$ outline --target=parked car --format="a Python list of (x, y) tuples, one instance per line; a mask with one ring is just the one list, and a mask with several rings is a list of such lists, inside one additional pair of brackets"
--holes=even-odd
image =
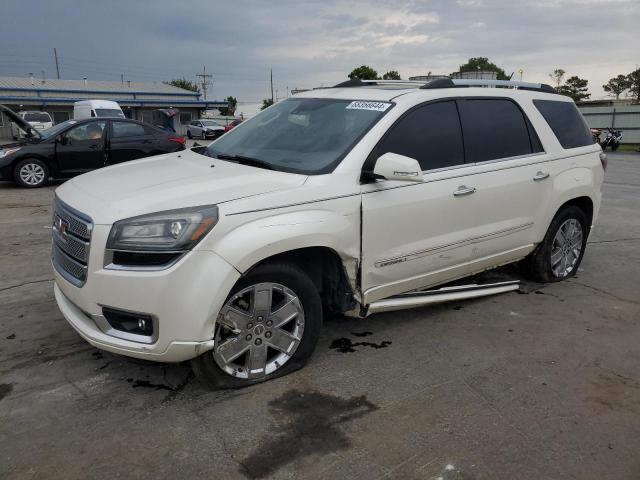
[(74, 103), (74, 119), (77, 120), (88, 118), (103, 117), (117, 117), (126, 118), (121, 108), (117, 102), (106, 100), (85, 100), (83, 101), (78, 101)]
[[(308, 91), (277, 103), (203, 149), (180, 152), (88, 173), (56, 189), (52, 257), (55, 271), (55, 298), (66, 320), (92, 345), (115, 353), (162, 362), (190, 361), (199, 377), (215, 388), (241, 387), (289, 373), (303, 365), (316, 347), (325, 311), (355, 317), (479, 295), (476, 286), (440, 287), (452, 281), (512, 262), (520, 262), (529, 276), (544, 283), (564, 280), (577, 273), (600, 205), (605, 159), (573, 101), (545, 85), (517, 82), (445, 79), (414, 88), (355, 81), (336, 88)], [(484, 286), (486, 292), (504, 291), (502, 284)], [(507, 88), (475, 88), (497, 85)]]
[(199, 137), (203, 139), (215, 139), (225, 133), (225, 128), (221, 125), (210, 119), (199, 119), (191, 122), (187, 128), (187, 137), (190, 139), (195, 137)]
[(134, 120), (115, 118), (97, 118), (79, 121), (69, 120), (43, 131), (37, 130), (9, 109), (0, 104), (0, 110), (25, 131), (25, 138), (15, 143), (0, 145), (0, 178), (13, 180), (22, 187), (40, 187), (45, 185), (50, 178), (67, 178), (109, 165), (154, 155), (177, 152), (184, 149), (185, 138), (167, 134), (153, 127)]
[(241, 119), (235, 119), (224, 127), (224, 132), (227, 132), (231, 130), (244, 121)]
[[(40, 111), (23, 111), (16, 113), (19, 117), (28, 123), (37, 130), (44, 130), (53, 127), (53, 121), (49, 113)], [(11, 126), (12, 137), (15, 141), (21, 138), (24, 132), (14, 122)]]

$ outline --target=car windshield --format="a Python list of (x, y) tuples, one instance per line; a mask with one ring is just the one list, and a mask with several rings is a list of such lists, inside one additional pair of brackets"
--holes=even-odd
[(388, 102), (373, 102), (331, 99), (291, 98), (274, 105), (230, 131), (208, 147), (206, 154), (213, 157), (222, 156), (231, 160), (242, 157), (257, 160), (276, 170), (307, 174), (319, 174), (331, 172), (358, 140), (382, 117), (392, 104)]
[(68, 120), (58, 124), (50, 128), (43, 130), (39, 132), (41, 136), (45, 139), (53, 137), (57, 135), (72, 125), (78, 122), (74, 120)]
[(97, 116), (100, 117), (120, 117), (124, 118), (124, 115), (122, 111), (117, 109), (102, 109), (96, 108), (95, 111)]
[(50, 117), (47, 113), (41, 112), (29, 112), (24, 114), (24, 120), (28, 122), (42, 122), (44, 123), (51, 122), (51, 118)]
[(220, 126), (219, 124), (212, 120), (200, 120), (201, 123), (205, 126)]

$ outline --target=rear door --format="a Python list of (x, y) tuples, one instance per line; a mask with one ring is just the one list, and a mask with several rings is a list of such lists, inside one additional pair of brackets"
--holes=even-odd
[(68, 174), (75, 174), (85, 172), (103, 167), (106, 160), (105, 153), (105, 147), (107, 127), (107, 120), (97, 120), (82, 123), (69, 129), (61, 135), (60, 139), (56, 144), (56, 161), (61, 172)]
[(458, 103), (462, 124), (465, 146), (466, 172), (469, 176), (466, 185), (474, 190), (468, 197), (467, 204), (476, 213), (467, 235), (471, 240), (469, 273), (511, 261), (526, 255), (533, 248), (535, 223), (546, 209), (550, 199), (551, 177), (548, 159), (530, 122), (518, 104), (513, 99), (503, 98), (480, 97), (459, 99)]
[(149, 156), (155, 153), (155, 141), (154, 131), (150, 128), (140, 123), (129, 121), (110, 120), (111, 126), (109, 141), (109, 164), (115, 164)]

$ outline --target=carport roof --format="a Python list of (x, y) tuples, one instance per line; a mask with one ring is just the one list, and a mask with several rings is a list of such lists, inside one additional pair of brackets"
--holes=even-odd
[(87, 80), (86, 85), (84, 80), (48, 79), (43, 83), (41, 79), (25, 77), (8, 77), (0, 76), (0, 89), (5, 90), (55, 91), (82, 92), (89, 91), (93, 93), (143, 93), (187, 96), (192, 96), (199, 97), (199, 93), (190, 91), (160, 82), (133, 82), (103, 81)]

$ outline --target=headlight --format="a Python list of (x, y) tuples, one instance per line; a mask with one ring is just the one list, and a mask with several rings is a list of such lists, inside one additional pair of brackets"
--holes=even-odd
[(0, 158), (3, 158), (16, 152), (20, 150), (20, 147), (16, 147), (18, 148), (11, 148), (3, 150), (0, 150)]
[(211, 230), (218, 220), (218, 208), (214, 205), (165, 211), (126, 219), (114, 223), (107, 242), (107, 249), (123, 251), (135, 251), (176, 252), (189, 250), (195, 245)]

